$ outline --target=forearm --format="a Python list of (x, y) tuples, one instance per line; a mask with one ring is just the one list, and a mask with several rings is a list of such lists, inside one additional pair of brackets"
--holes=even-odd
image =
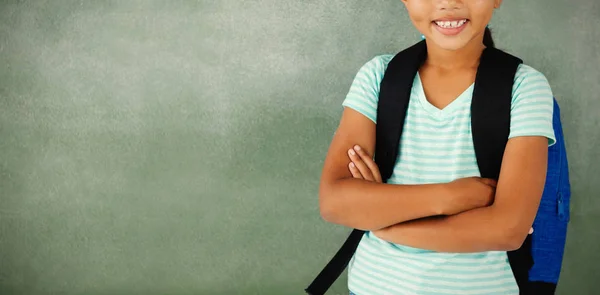
[(400, 223), (416, 219), (443, 214), (446, 203), (451, 202), (449, 194), (443, 184), (413, 185), (398, 185), (377, 183), (358, 179), (347, 178), (336, 181), (331, 184), (321, 186), (320, 193), (321, 213), (324, 219), (330, 222), (364, 230), (376, 230)]
[(430, 219), (418, 220), (392, 226), (374, 233), (375, 235), (387, 241), (412, 247), (440, 252), (465, 253), (492, 251), (509, 251), (520, 247), (526, 235), (521, 233), (517, 229), (523, 227), (510, 220), (510, 214), (503, 213), (495, 207), (491, 206), (464, 212), (456, 215)]

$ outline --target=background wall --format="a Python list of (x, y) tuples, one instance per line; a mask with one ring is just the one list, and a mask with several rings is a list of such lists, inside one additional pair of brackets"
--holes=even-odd
[[(322, 162), (342, 110), (341, 103), (359, 67), (377, 54), (394, 53), (420, 40), (399, 0), (362, 1), (222, 0), (34, 1), (2, 0), (0, 6), (0, 294), (300, 294), (342, 242), (349, 230), (323, 222), (318, 214), (317, 189)], [(600, 270), (600, 202), (599, 193), (600, 99), (600, 2), (593, 0), (532, 0), (506, 1), (491, 23), (498, 46), (515, 54), (546, 74), (561, 105), (570, 160), (573, 189), (572, 216), (559, 294), (596, 294)], [(330, 294), (346, 294), (345, 277), (337, 282)]]

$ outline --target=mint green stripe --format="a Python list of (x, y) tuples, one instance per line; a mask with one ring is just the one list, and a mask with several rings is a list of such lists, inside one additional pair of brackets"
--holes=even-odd
[(363, 109), (369, 113), (373, 113), (374, 114), (376, 113), (376, 109), (372, 106), (372, 102), (365, 101), (364, 96), (362, 97), (358, 95), (350, 93), (346, 98), (342, 105), (351, 104), (351, 105), (358, 106), (362, 109)]
[[(471, 123), (470, 119), (468, 120), (453, 122), (452, 123), (433, 121), (434, 120), (422, 121), (418, 122), (411, 118), (407, 118), (404, 124), (415, 126), (421, 128), (428, 128), (439, 129), (435, 131), (442, 132), (441, 128), (445, 130), (448, 129), (452, 129), (465, 126), (470, 126)], [(468, 130), (461, 130), (458, 132), (468, 132)]]
[(354, 86), (350, 88), (353, 89), (360, 89), (365, 92), (373, 93), (373, 89), (370, 87), (373, 87), (377, 83), (368, 77), (357, 76), (353, 85)]
[[(430, 129), (424, 129), (412, 130), (411, 131), (409, 127), (405, 133), (409, 136), (415, 136), (420, 137), (433, 136), (450, 137), (454, 136), (464, 138), (471, 138), (471, 134), (468, 129), (466, 130), (453, 130), (450, 132), (444, 132), (444, 130), (436, 129), (438, 130)], [(422, 127), (420, 123), (412, 125), (413, 128), (418, 127)]]
[[(413, 276), (419, 276), (426, 280), (449, 282), (462, 282), (467, 283), (480, 282), (481, 280), (494, 279), (504, 279), (513, 274), (512, 273), (507, 262), (501, 263), (496, 263), (496, 265), (504, 265), (506, 266), (501, 268), (495, 267), (488, 271), (483, 271), (469, 272), (465, 273), (460, 271), (437, 271), (438, 276), (423, 272), (419, 266), (409, 266), (410, 260), (406, 259), (402, 259), (402, 264), (404, 268), (395, 267), (391, 261), (380, 259), (370, 260), (374, 256), (365, 255), (364, 252), (361, 252), (360, 260), (364, 259), (376, 264), (380, 267), (392, 272), (403, 273), (407, 273)], [(499, 275), (486, 278), (453, 278), (443, 277), (441, 276), (458, 275), (462, 275), (466, 276), (471, 275), (494, 274), (499, 272)], [(452, 265), (462, 266), (460, 264), (452, 263)], [(472, 264), (472, 266), (479, 266), (482, 264)], [(368, 267), (370, 266), (364, 265)]]
[(409, 176), (402, 175), (402, 176), (397, 175), (393, 174), (391, 178), (390, 176), (389, 182), (391, 183), (408, 184), (423, 184), (442, 183), (449, 182), (454, 180), (456, 179), (449, 176), (449, 175), (442, 178), (443, 177), (431, 178), (425, 178)]
[[(405, 160), (403, 158), (401, 165), (410, 165), (419, 166), (424, 168), (428, 168), (428, 171), (434, 168), (445, 167), (449, 167), (451, 166), (456, 168), (473, 169), (477, 168), (477, 162), (467, 158), (467, 161), (450, 163), (451, 162), (444, 162), (439, 159), (435, 161), (430, 162), (420, 161), (413, 158), (409, 158)], [(399, 166), (402, 167), (404, 166)]]
[(441, 177), (451, 175), (471, 175), (479, 173), (479, 171), (477, 167), (465, 169), (452, 169), (452, 171), (434, 171), (422, 169), (414, 168), (407, 168), (400, 165), (400, 167), (395, 168), (394, 171), (401, 171), (406, 174), (420, 175), (427, 174), (428, 178), (439, 176)]
[(360, 113), (374, 122), (376, 122), (376, 113), (371, 113), (370, 110), (362, 105), (358, 105), (351, 101), (348, 101), (343, 104), (343, 105), (347, 107), (351, 108)]
[[(537, 99), (548, 100), (552, 98), (552, 94), (551, 91), (546, 92), (548, 93), (531, 93), (519, 94), (518, 99), (520, 101), (527, 100), (531, 100), (531, 101), (527, 103), (534, 103), (537, 101), (532, 99)], [(543, 105), (549, 105), (545, 103), (544, 103)]]
[[(466, 144), (456, 145), (458, 146), (446, 145), (435, 145), (427, 146), (426, 148), (428, 148), (430, 153), (431, 152), (440, 152), (467, 151), (471, 151), (470, 147), (473, 144), (469, 142), (469, 146), (466, 146)], [(422, 145), (404, 142), (400, 144), (408, 148), (419, 149), (424, 149), (425, 147)]]
[[(443, 278), (435, 277), (430, 281), (424, 281), (418, 282), (408, 281), (412, 283), (412, 284), (417, 285), (423, 288), (430, 288), (441, 289), (445, 291), (439, 291), (438, 294), (444, 294), (441, 292), (464, 291), (468, 291), (481, 290), (483, 293), (486, 290), (499, 288), (507, 284), (503, 283), (489, 286), (476, 286), (468, 285), (467, 281), (459, 281), (465, 284), (461, 286), (451, 286), (436, 284), (436, 282), (442, 282), (445, 280)], [(402, 284), (403, 288), (409, 289), (415, 292), (420, 290), (401, 283), (409, 278), (401, 277), (397, 279), (388, 277), (384, 275), (376, 278), (374, 276), (373, 279), (392, 286), (398, 286)], [(364, 264), (360, 267), (365, 270), (364, 274), (367, 278), (367, 276), (372, 276), (367, 272), (377, 273), (381, 273), (376, 269)], [(379, 260), (378, 262), (381, 267), (384, 260)], [(471, 283), (478, 282), (481, 280), (476, 280), (468, 282)], [(509, 276), (500, 279), (508, 279), (511, 277)]]
[(520, 88), (517, 93), (520, 97), (525, 97), (525, 95), (535, 94), (541, 96), (551, 92), (551, 89), (545, 81), (539, 81), (535, 84), (532, 84), (532, 85)]
[(551, 122), (542, 122), (536, 121), (538, 122), (525, 121), (523, 121), (511, 127), (511, 131), (515, 132), (519, 132), (521, 130), (548, 130), (547, 126), (551, 126)]
[[(443, 154), (431, 155), (419, 155), (421, 154), (402, 152), (401, 150), (401, 155), (404, 159), (403, 158), (403, 162), (413, 163), (411, 161), (419, 161), (419, 159), (432, 159), (430, 160), (441, 159), (448, 160), (448, 155)], [(476, 160), (474, 154), (469, 154), (467, 155), (455, 155), (452, 159), (460, 163), (468, 164), (466, 163), (476, 163)]]

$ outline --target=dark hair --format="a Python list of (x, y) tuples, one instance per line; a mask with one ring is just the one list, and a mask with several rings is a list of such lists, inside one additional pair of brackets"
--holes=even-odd
[(484, 34), (483, 43), (486, 47), (490, 47), (491, 48), (495, 47), (494, 41), (493, 40), (491, 31), (488, 26), (487, 28), (486, 26)]

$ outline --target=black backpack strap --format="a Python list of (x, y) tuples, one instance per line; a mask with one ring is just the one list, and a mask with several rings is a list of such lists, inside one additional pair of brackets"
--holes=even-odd
[(353, 255), (365, 231), (354, 229), (345, 242), (335, 255), (309, 286), (305, 290), (307, 294), (314, 295), (323, 295), (331, 286), (341, 274), (347, 266)]
[[(482, 177), (495, 179), (499, 178), (502, 160), (510, 131), (510, 116), (514, 79), (518, 68), (522, 60), (495, 48), (486, 48), (482, 55), (476, 78), (471, 107), (472, 133), (475, 152), (479, 169)], [(531, 249), (531, 236), (528, 236), (521, 248), (515, 251), (509, 251), (508, 256), (511, 267), (522, 294), (531, 294), (529, 283), (529, 271), (533, 264)]]
[[(397, 54), (389, 63), (381, 83), (377, 113), (375, 161), (379, 166), (384, 182), (391, 176), (398, 153), (399, 142), (414, 78), (419, 68), (426, 57), (426, 41), (422, 41)], [(345, 269), (352, 258), (365, 231), (354, 229), (341, 248), (305, 291), (312, 295), (323, 295), (337, 279)]]
[(399, 146), (412, 89), (413, 82), (416, 74), (427, 57), (427, 52), (426, 43), (424, 40), (399, 53), (389, 62), (383, 78), (380, 85), (380, 89), (377, 112), (375, 161), (380, 171), (383, 181), (386, 182), (391, 177), (399, 152)]
[(482, 177), (487, 178), (498, 179), (502, 161), (510, 130), (510, 116), (514, 79), (518, 66), (522, 63), (520, 59), (494, 48), (486, 48), (482, 54), (476, 77), (471, 106), (472, 135), (477, 162)]

